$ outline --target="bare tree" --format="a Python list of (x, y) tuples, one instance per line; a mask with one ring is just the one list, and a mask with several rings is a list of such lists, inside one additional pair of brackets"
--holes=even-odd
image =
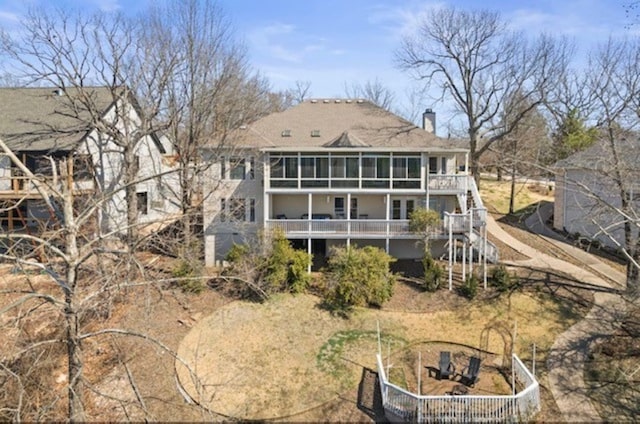
[[(505, 23), (497, 12), (483, 11), (467, 11), (444, 8), (434, 11), (421, 22), (417, 34), (405, 38), (396, 54), (397, 65), (425, 83), (426, 88), (439, 93), (437, 100), (453, 100), (455, 108), (464, 118), (470, 145), (472, 174), (478, 179), (478, 159), (495, 142), (506, 136), (526, 114), (544, 101), (565, 70), (571, 54), (566, 41), (557, 41), (547, 36), (541, 36), (533, 43), (520, 34), (507, 31)], [(513, 99), (516, 92), (520, 92), (522, 105), (515, 105), (520, 112), (512, 115), (506, 123), (501, 117), (506, 103)]]
[(297, 80), (294, 85), (295, 86), (288, 91), (292, 99), (292, 105), (304, 102), (306, 100), (311, 96), (311, 81), (305, 81)]
[[(98, 14), (86, 17), (61, 10), (35, 9), (29, 12), (22, 22), (22, 32), (17, 36), (2, 33), (2, 49), (5, 56), (16, 65), (15, 73), (25, 85), (45, 85), (59, 89), (64, 96), (65, 108), (61, 113), (77, 119), (79, 128), (92, 128), (119, 147), (122, 159), (120, 182), (125, 189), (126, 209), (126, 244), (132, 248), (137, 239), (136, 230), (137, 210), (136, 187), (132, 182), (137, 178), (139, 166), (136, 156), (141, 141), (156, 134), (160, 128), (156, 125), (160, 116), (164, 111), (163, 95), (166, 91), (171, 70), (177, 64), (176, 60), (156, 51), (152, 51), (137, 43), (136, 24), (122, 15)], [(105, 106), (95, 95), (95, 86), (107, 88), (116, 115), (104, 114)], [(102, 191), (108, 191), (110, 187), (102, 187)], [(153, 68), (153, 75), (147, 72)]]
[(202, 161), (200, 149), (205, 145), (216, 146), (216, 152), (232, 149), (229, 134), (244, 124), (251, 122), (265, 114), (283, 107), (281, 96), (270, 91), (268, 81), (250, 68), (246, 56), (246, 49), (235, 37), (229, 20), (215, 1), (176, 0), (163, 7), (156, 7), (143, 21), (145, 45), (152, 46), (157, 50), (176, 52), (176, 60), (179, 66), (173, 67), (166, 89), (166, 114), (165, 119), (179, 166), (179, 202), (182, 208), (182, 223), (178, 244), (183, 250), (179, 255), (199, 261), (199, 246), (195, 237), (203, 186), (199, 182), (207, 163)]
[[(514, 213), (514, 207), (516, 180), (520, 177), (539, 177), (544, 169), (543, 159), (550, 148), (550, 144), (546, 120), (538, 109), (530, 109), (520, 120), (515, 123), (515, 127), (504, 137), (493, 144), (490, 150), (493, 154), (499, 180), (504, 170), (510, 174), (511, 184), (509, 208), (509, 214)], [(510, 115), (519, 113), (518, 109), (507, 102), (504, 112), (505, 120), (511, 122)], [(527, 108), (526, 103), (517, 100), (513, 102)]]
[(560, 177), (564, 179), (565, 190), (576, 203), (575, 208), (580, 208), (581, 217), (564, 217), (573, 221), (570, 226), (575, 232), (579, 222), (590, 237), (605, 240), (618, 247), (627, 260), (627, 291), (634, 296), (638, 296), (640, 283), (640, 240), (638, 236), (640, 225), (640, 211), (637, 199), (637, 182), (640, 175), (637, 164), (640, 159), (637, 153), (640, 86), (640, 76), (637, 72), (640, 62), (640, 44), (636, 41), (609, 39), (606, 43), (593, 50), (583, 76), (587, 94), (587, 120), (597, 123), (599, 137), (595, 144), (583, 152), (570, 157), (559, 165), (570, 163), (571, 167)]
[(361, 98), (369, 101), (386, 110), (391, 110), (394, 106), (395, 96), (393, 92), (376, 78), (374, 81), (367, 81), (364, 83), (353, 83), (349, 85), (345, 83), (345, 95), (350, 98)]

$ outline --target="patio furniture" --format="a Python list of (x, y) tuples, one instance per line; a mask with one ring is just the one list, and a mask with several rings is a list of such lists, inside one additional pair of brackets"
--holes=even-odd
[(448, 380), (451, 376), (455, 374), (455, 367), (450, 358), (451, 356), (450, 351), (441, 351), (440, 356), (438, 374), (438, 379), (446, 379)]
[(479, 374), (481, 362), (481, 359), (478, 357), (472, 356), (469, 361), (469, 365), (463, 369), (460, 375), (461, 377), (460, 382), (467, 386), (473, 387), (479, 378)]

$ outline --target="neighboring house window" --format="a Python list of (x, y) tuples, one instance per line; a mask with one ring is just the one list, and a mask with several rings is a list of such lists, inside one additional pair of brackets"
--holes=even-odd
[(223, 155), (220, 159), (220, 178), (223, 180), (227, 179), (226, 178), (226, 160), (224, 156)]
[(241, 158), (230, 158), (230, 178), (236, 180), (241, 180), (245, 179), (246, 171), (245, 166), (246, 168), (245, 159)]
[(140, 159), (138, 155), (135, 155), (134, 158), (132, 165), (134, 170), (136, 174), (139, 172), (140, 168)]
[(87, 154), (79, 154), (74, 156), (73, 163), (73, 176), (75, 180), (89, 180), (93, 178), (93, 168), (92, 159), (91, 155)]
[(138, 192), (140, 193), (136, 193), (137, 203), (137, 210), (140, 214), (145, 215), (149, 214), (148, 213), (148, 193), (146, 192)]
[(252, 156), (249, 161), (248, 179), (252, 179), (251, 180), (255, 179), (255, 160)]
[(226, 200), (225, 198), (221, 198), (220, 205), (220, 219), (222, 222), (226, 221)]
[(249, 208), (250, 212), (249, 221), (251, 222), (255, 222), (256, 218), (255, 213), (255, 199), (249, 199)]

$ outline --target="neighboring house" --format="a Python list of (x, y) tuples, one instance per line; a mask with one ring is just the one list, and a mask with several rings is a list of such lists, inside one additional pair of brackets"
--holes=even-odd
[[(76, 95), (86, 96), (94, 106), (84, 109), (67, 97), (75, 94), (73, 88), (66, 94), (58, 88), (0, 88), (0, 137), (27, 167), (37, 176), (51, 183), (53, 174), (52, 163), (57, 169), (61, 159), (66, 159), (72, 168), (73, 186), (77, 196), (91, 202), (101, 202), (96, 215), (98, 229), (103, 233), (124, 231), (126, 223), (126, 199), (123, 187), (123, 163), (122, 150), (108, 136), (89, 125), (91, 113), (99, 113), (103, 122), (133, 131), (140, 120), (135, 107), (129, 102), (116, 108), (111, 91), (103, 86), (75, 91)], [(155, 134), (141, 138), (137, 143), (135, 151), (138, 168), (136, 179), (137, 204), (139, 223), (150, 223), (178, 213), (180, 209), (175, 201), (171, 160), (171, 144), (164, 138)], [(31, 229), (55, 223), (56, 219), (46, 207), (34, 185), (4, 153), (0, 150), (0, 202), (6, 207), (0, 208), (0, 225), (6, 230)], [(121, 114), (127, 113), (128, 117), (116, 116), (116, 110)]]
[[(443, 219), (443, 226), (434, 234), (433, 253), (437, 256), (453, 254), (455, 246), (472, 242), (474, 247), (486, 246), (485, 213), (473, 179), (467, 174), (468, 150), (450, 147), (449, 140), (442, 139), (367, 101), (343, 99), (308, 100), (283, 112), (271, 114), (241, 129), (222, 146), (211, 146), (204, 150), (205, 159), (212, 163), (205, 178), (204, 212), (206, 264), (210, 266), (220, 262), (233, 244), (250, 241), (262, 230), (281, 230), (296, 247), (305, 249), (317, 258), (328, 256), (331, 246), (348, 245), (375, 245), (399, 259), (418, 259), (423, 255), (418, 235), (408, 232), (409, 217), (414, 208), (425, 207), (438, 211)], [(433, 129), (436, 116), (428, 109), (423, 118)], [(491, 254), (494, 260), (498, 252), (493, 248)]]
[[(554, 164), (556, 178), (555, 185), (554, 212), (553, 227), (573, 235), (590, 240), (595, 240), (612, 248), (625, 247), (624, 227), (625, 213), (633, 230), (633, 235), (637, 235), (640, 211), (640, 141), (637, 134), (618, 138), (612, 147), (610, 143), (604, 139), (599, 140), (592, 146)], [(630, 202), (630, 210), (622, 213), (622, 192)]]

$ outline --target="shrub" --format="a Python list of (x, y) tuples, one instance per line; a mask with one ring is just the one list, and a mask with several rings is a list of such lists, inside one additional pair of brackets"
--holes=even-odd
[(438, 289), (440, 285), (444, 272), (444, 268), (434, 260), (429, 252), (425, 252), (422, 261), (424, 271), (424, 275), (425, 289), (429, 291), (434, 291)]
[(230, 262), (231, 267), (223, 271), (223, 275), (232, 281), (237, 281), (241, 284), (234, 289), (245, 295), (252, 297), (257, 296), (262, 300), (266, 300), (271, 294), (282, 292), (300, 293), (306, 290), (311, 280), (311, 276), (306, 272), (313, 257), (304, 251), (294, 249), (281, 232), (277, 232), (268, 237), (262, 237), (256, 242), (249, 245), (234, 245), (227, 254), (226, 260)]
[(281, 235), (277, 235), (273, 239), (270, 253), (265, 261), (265, 268), (264, 277), (267, 291), (272, 293), (286, 291), (294, 293), (303, 293), (307, 288), (310, 281), (310, 275), (306, 272), (311, 262), (311, 256), (307, 253), (300, 250), (296, 250), (291, 246), (289, 241)]
[(326, 277), (328, 286), (325, 295), (325, 300), (332, 309), (348, 312), (355, 306), (380, 306), (391, 298), (396, 278), (390, 270), (390, 264), (396, 260), (382, 250), (372, 246), (365, 246), (364, 248), (346, 247), (334, 248), (329, 259)]
[(500, 265), (493, 268), (491, 274), (490, 279), (491, 285), (495, 287), (499, 292), (503, 292), (509, 290), (514, 283), (512, 275), (508, 271), (504, 265)]
[(471, 273), (471, 274), (467, 276), (465, 280), (459, 290), (460, 294), (470, 300), (474, 298), (477, 294), (478, 287), (479, 283), (479, 279), (475, 274)]
[(198, 294), (205, 290), (205, 284), (201, 276), (201, 270), (191, 262), (185, 259), (181, 259), (177, 265), (172, 271), (172, 275), (175, 280), (176, 285), (184, 292)]
[(226, 261), (232, 264), (237, 263), (243, 258), (247, 255), (249, 249), (247, 245), (234, 244), (228, 252), (225, 258)]

